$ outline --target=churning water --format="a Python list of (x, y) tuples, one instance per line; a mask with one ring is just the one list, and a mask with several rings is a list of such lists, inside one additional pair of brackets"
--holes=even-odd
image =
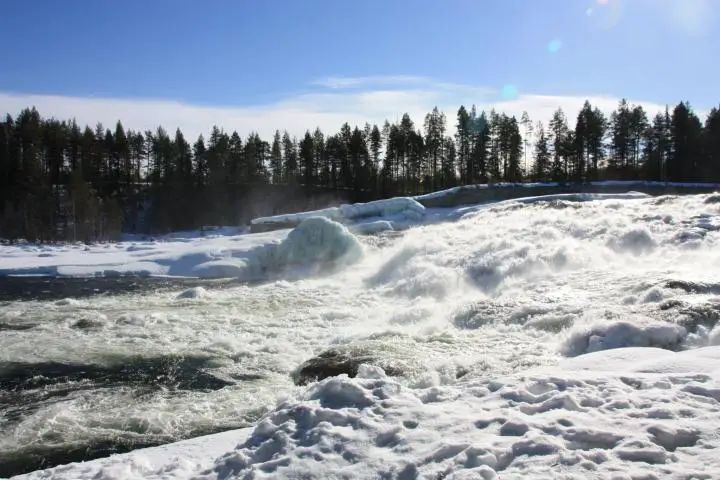
[(453, 221), (415, 227), (391, 236), (359, 236), (363, 249), (360, 260), (331, 275), (292, 281), (275, 281), (258, 285), (218, 284), (137, 283), (132, 289), (84, 282), (85, 296), (69, 288), (61, 298), (31, 293), (0, 300), (0, 476), (249, 425), (278, 402), (306, 388), (295, 384), (293, 375), (303, 362), (327, 350), (381, 364), (410, 388), (452, 383), (468, 376), (488, 376), (521, 370), (590, 351), (632, 345), (680, 349), (720, 342), (720, 331), (714, 326), (720, 315), (720, 203), (715, 195), (581, 201), (553, 198), (532, 202), (505, 202), (489, 208), (469, 209)]

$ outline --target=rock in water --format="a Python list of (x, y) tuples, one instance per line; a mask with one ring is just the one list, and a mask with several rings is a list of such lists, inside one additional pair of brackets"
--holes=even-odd
[(350, 377), (355, 377), (361, 364), (369, 364), (381, 366), (388, 376), (397, 376), (403, 374), (403, 367), (396, 365), (388, 365), (387, 362), (379, 359), (367, 351), (351, 349), (330, 349), (304, 362), (293, 374), (293, 379), (296, 385), (303, 385), (330, 377), (346, 374)]

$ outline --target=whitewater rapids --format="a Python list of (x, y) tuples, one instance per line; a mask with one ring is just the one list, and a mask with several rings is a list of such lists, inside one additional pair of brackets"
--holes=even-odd
[[(40, 391), (30, 387), (16, 399), (8, 399), (0, 420), (0, 456), (8, 458), (38, 451), (70, 449), (118, 439), (139, 445), (168, 442), (217, 431), (250, 426), (281, 404), (254, 430), (249, 443), (223, 456), (226, 445), (207, 455), (218, 457), (184, 465), (169, 477), (293, 477), (289, 465), (306, 475), (326, 476), (335, 469), (348, 468), (346, 477), (366, 478), (456, 474), (459, 479), (463, 469), (475, 469), (476, 478), (516, 478), (532, 467), (548, 468), (557, 458), (542, 461), (548, 455), (567, 452), (562, 472), (582, 478), (590, 470), (610, 474), (641, 457), (648, 478), (671, 478), (658, 464), (672, 463), (671, 452), (681, 446), (703, 448), (703, 429), (657, 430), (666, 443), (642, 444), (613, 432), (593, 436), (570, 421), (556, 437), (524, 418), (547, 400), (575, 412), (594, 408), (548, 392), (571, 385), (570, 373), (553, 384), (498, 380), (531, 371), (551, 371), (559, 362), (584, 359), (584, 354), (625, 347), (629, 353), (695, 350), (720, 345), (720, 248), (720, 196), (708, 195), (648, 197), (633, 195), (610, 197), (557, 196), (448, 210), (447, 219), (384, 234), (360, 236), (341, 230), (353, 257), (334, 270), (256, 285), (49, 302), (9, 302), (0, 307), (0, 324), (9, 326), (0, 337), (0, 377), (19, 365), (89, 365), (108, 371), (119, 365), (171, 364), (176, 378), (161, 388), (141, 388), (124, 380), (99, 384), (69, 377)], [(355, 349), (402, 374), (391, 379), (375, 366), (362, 367), (360, 379), (329, 379), (309, 389), (293, 385), (292, 374), (302, 362), (330, 348)], [(436, 417), (458, 411), (458, 401), (464, 405), (466, 423), (485, 422), (490, 431), (438, 451), (427, 446), (442, 441), (429, 435), (404, 444), (402, 430), (415, 431), (418, 422), (433, 420), (436, 430), (461, 435), (455, 416), (444, 422)], [(351, 431), (374, 432), (375, 448), (338, 454), (325, 465), (321, 449), (344, 437), (350, 446), (368, 439)], [(586, 373), (576, 381), (595, 389), (595, 397), (624, 388), (622, 381)], [(162, 468), (106, 469), (103, 478), (162, 477)], [(280, 444), (289, 421), (296, 429), (306, 419), (314, 435)], [(687, 382), (677, 387), (687, 394), (701, 391), (715, 409), (714, 387)], [(506, 410), (524, 402), (533, 408), (496, 416), (486, 408), (503, 399)], [(504, 430), (526, 442), (518, 447), (491, 440)], [(80, 470), (58, 468), (58, 478), (78, 478)], [(404, 445), (406, 455), (400, 449), (381, 462), (384, 450)], [(287, 231), (263, 235), (281, 242)], [(525, 454), (540, 458), (530, 463), (517, 460)], [(479, 441), (488, 442), (483, 449), (466, 450)], [(418, 408), (417, 418), (405, 418), (410, 410)], [(233, 236), (214, 242), (233, 245)], [(266, 439), (277, 448), (259, 446)]]

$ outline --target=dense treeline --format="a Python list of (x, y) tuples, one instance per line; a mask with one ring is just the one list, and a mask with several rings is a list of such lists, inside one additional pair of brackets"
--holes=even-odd
[[(396, 123), (358, 126), (342, 125), (337, 133), (327, 134), (316, 128), (298, 139), (278, 130), (268, 142), (254, 132), (245, 138), (213, 126), (210, 136), (190, 142), (179, 129), (172, 136), (161, 127), (154, 131), (126, 131), (119, 121), (114, 128), (80, 126), (76, 122), (42, 118), (36, 108), (26, 109), (14, 118), (9, 114), (0, 125), (0, 237), (41, 241), (113, 239), (122, 231), (158, 232), (248, 221), (249, 216), (270, 213), (256, 193), (266, 186), (345, 191), (364, 199), (428, 192), (457, 185), (490, 182), (552, 181), (573, 182), (607, 179), (644, 179), (666, 181), (720, 181), (720, 111), (714, 107), (703, 122), (684, 101), (650, 118), (641, 106), (634, 106), (623, 100), (609, 116), (586, 102), (573, 124), (559, 108), (547, 125), (533, 123), (525, 112), (520, 119), (495, 111), (477, 113), (475, 106), (458, 108), (453, 137), (448, 134), (447, 116), (436, 108), (417, 126), (407, 113)], [(285, 212), (299, 207), (288, 201)]]

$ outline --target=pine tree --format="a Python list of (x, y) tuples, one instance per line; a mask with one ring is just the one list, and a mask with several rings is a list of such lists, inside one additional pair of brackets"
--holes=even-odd
[(313, 133), (314, 159), (314, 168), (313, 177), (315, 180), (315, 184), (321, 186), (328, 186), (329, 182), (329, 170), (328, 157), (325, 148), (325, 136), (319, 127), (316, 127)]
[(370, 155), (372, 160), (373, 176), (371, 184), (373, 189), (376, 191), (380, 190), (379, 180), (380, 162), (380, 152), (382, 144), (382, 136), (380, 130), (377, 125), (373, 125), (370, 135)]
[(430, 113), (426, 115), (424, 124), (425, 136), (424, 145), (430, 159), (430, 170), (429, 174), (430, 180), (430, 187), (431, 191), (435, 191), (436, 179), (438, 175), (438, 168), (443, 152), (446, 124), (446, 119), (444, 114), (440, 113), (437, 106)]
[(310, 131), (306, 131), (305, 135), (299, 146), (299, 152), (300, 168), (302, 173), (304, 186), (310, 187), (314, 185), (315, 161), (314, 142)]
[(492, 110), (487, 123), (489, 131), (489, 147), (487, 159), (487, 173), (488, 179), (494, 182), (499, 181), (501, 174), (501, 136), (502, 122), (501, 115), (494, 110)]
[(457, 157), (460, 167), (460, 172), (461, 182), (467, 184), (472, 183), (474, 176), (473, 165), (471, 161), (471, 144), (470, 117), (464, 106), (460, 106), (457, 115), (456, 132), (455, 136), (457, 148)]
[(363, 133), (359, 128), (355, 127), (352, 132), (348, 149), (349, 150), (351, 174), (351, 185), (356, 192), (362, 191), (366, 181), (367, 173), (364, 168), (367, 163), (366, 159), (368, 158), (367, 145)]
[(589, 134), (588, 129), (589, 118), (592, 114), (592, 109), (587, 99), (577, 117), (575, 129), (576, 153), (577, 163), (573, 169), (573, 173), (571, 177), (574, 181), (579, 182), (583, 181), (585, 177), (587, 166), (590, 162)]
[(643, 163), (641, 176), (646, 179), (650, 180), (663, 178), (664, 163), (664, 159), (662, 147), (662, 138), (664, 130), (664, 114), (658, 113), (653, 119), (652, 125), (648, 126), (645, 131), (644, 136)]
[(523, 152), (522, 139), (520, 132), (518, 123), (516, 118), (513, 116), (508, 119), (506, 124), (507, 148), (506, 154), (507, 162), (506, 181), (513, 182), (520, 182), (522, 179), (522, 174), (521, 161)]
[(552, 149), (552, 156), (551, 177), (553, 181), (563, 182), (568, 180), (569, 166), (569, 161), (571, 154), (568, 147), (570, 143), (568, 140), (569, 132), (566, 118), (562, 109), (558, 108), (554, 113), (549, 125), (549, 139)]
[(193, 191), (194, 184), (193, 165), (193, 158), (190, 145), (186, 140), (180, 129), (178, 127), (172, 145), (172, 163), (174, 163), (174, 169), (177, 173), (176, 181), (169, 189), (169, 200), (175, 206), (169, 213), (173, 227), (178, 226), (183, 229), (193, 228), (194, 223), (194, 219), (191, 213), (194, 208), (194, 204), (190, 195)]
[(544, 127), (541, 121), (537, 123), (536, 131), (537, 139), (535, 143), (535, 147), (534, 158), (535, 156), (534, 172), (533, 176), (535, 181), (543, 182), (549, 179), (551, 167), (551, 157), (548, 137), (546, 136)]
[(282, 139), (283, 153), (283, 170), (286, 176), (285, 181), (288, 183), (295, 183), (297, 180), (297, 171), (298, 167), (296, 142), (292, 140), (288, 132), (284, 131)]
[(82, 140), (82, 133), (75, 119), (70, 122), (67, 141), (67, 149), (65, 154), (70, 172), (74, 171), (80, 166), (80, 156)]
[(145, 149), (146, 143), (143, 134), (137, 131), (130, 139), (130, 159), (132, 166), (133, 182), (137, 185), (139, 185), (143, 176), (143, 159), (148, 155)]
[(457, 158), (455, 144), (451, 137), (446, 137), (444, 141), (444, 154), (442, 160), (441, 172), (442, 172), (440, 188), (449, 188), (456, 185), (457, 181), (456, 174), (456, 166)]
[(533, 125), (527, 111), (523, 111), (520, 123), (523, 127), (524, 133), (523, 132), (524, 159), (524, 163), (523, 170), (527, 175), (528, 171), (528, 153), (530, 150), (530, 140), (533, 134)]
[(647, 116), (642, 106), (633, 106), (630, 116), (629, 134), (630, 152), (629, 178), (636, 178), (640, 165), (641, 153), (643, 149), (643, 145), (644, 133), (647, 129), (649, 125)]
[(720, 109), (714, 107), (709, 112), (704, 125), (703, 137), (704, 163), (704, 181), (720, 182)]
[(111, 155), (114, 165), (114, 177), (117, 178), (118, 187), (127, 189), (132, 181), (132, 166), (130, 160), (130, 146), (129, 141), (122, 123), (119, 120), (116, 125), (115, 132), (113, 136), (113, 149)]
[[(233, 131), (229, 139), (227, 157), (227, 163), (224, 170), (226, 175), (224, 182), (228, 189), (228, 194), (237, 190), (237, 186), (250, 182), (250, 168), (245, 158), (244, 145), (242, 139), (237, 131)], [(227, 195), (231, 197), (234, 195)]]
[(271, 150), (271, 157), (270, 166), (272, 183), (277, 184), (281, 183), (283, 178), (282, 165), (283, 164), (281, 142), (281, 135), (279, 130), (276, 130), (273, 139)]
[(693, 181), (697, 179), (697, 162), (701, 153), (702, 131), (702, 124), (688, 103), (682, 102), (677, 105), (673, 111), (670, 130), (672, 150), (667, 169), (668, 177), (671, 181)]
[(470, 157), (471, 166), (468, 170), (473, 172), (473, 177), (468, 177), (468, 183), (485, 183), (489, 181), (488, 168), (489, 147), (491, 142), (490, 133), (490, 128), (484, 111), (478, 118), (476, 115), (474, 105), (470, 113), (471, 139), (472, 143)]
[(339, 135), (340, 144), (339, 142), (338, 161), (339, 161), (338, 184), (345, 188), (350, 188), (354, 185), (352, 163), (350, 157), (351, 148), (352, 130), (349, 124), (346, 122), (341, 127)]
[(611, 154), (608, 165), (609, 169), (622, 178), (626, 177), (631, 166), (631, 153), (634, 149), (632, 145), (632, 110), (626, 99), (622, 99), (619, 104), (617, 110), (611, 114)]
[(205, 143), (202, 133), (198, 138), (193, 146), (193, 158), (194, 174), (197, 186), (202, 189), (207, 185), (208, 179), (208, 168)]

